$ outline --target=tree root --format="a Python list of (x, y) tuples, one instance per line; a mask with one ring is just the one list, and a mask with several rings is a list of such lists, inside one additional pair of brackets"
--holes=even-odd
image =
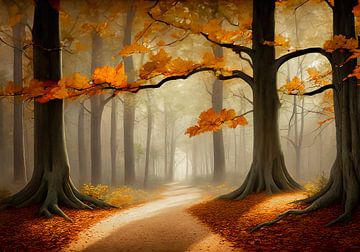
[[(343, 176), (343, 173), (338, 169), (334, 169), (329, 181), (327, 185), (319, 192), (313, 196), (303, 200), (297, 201), (297, 203), (305, 204), (310, 202), (311, 204), (306, 208), (302, 210), (294, 209), (289, 210), (284, 212), (280, 214), (274, 219), (270, 221), (262, 223), (251, 229), (250, 232), (254, 232), (264, 227), (273, 225), (281, 220), (285, 217), (293, 215), (300, 215), (307, 214), (314, 211), (327, 207), (332, 204), (336, 202), (345, 202), (345, 208), (344, 213), (334, 220), (325, 225), (327, 227), (332, 226), (336, 224), (345, 222), (350, 220), (353, 212), (359, 204), (359, 184), (355, 176)], [(344, 183), (343, 178), (345, 177), (346, 183)]]
[(16, 194), (0, 202), (0, 209), (4, 209), (10, 207), (14, 207), (18, 208), (25, 207), (32, 204), (43, 202), (38, 214), (51, 218), (54, 215), (58, 215), (71, 222), (74, 221), (60, 209), (59, 204), (62, 204), (68, 207), (76, 209), (92, 209), (97, 208), (102, 209), (117, 208), (117, 207), (97, 199), (93, 198), (82, 193), (77, 190), (70, 180), (64, 181), (61, 183), (57, 183), (50, 180), (42, 179), (40, 183), (29, 182), (33, 186), (28, 186)]
[(302, 186), (293, 180), (290, 175), (287, 171), (282, 156), (279, 156), (269, 164), (267, 165), (273, 168), (268, 172), (271, 174), (262, 174), (259, 164), (253, 163), (247, 176), (245, 180), (241, 186), (236, 190), (227, 194), (219, 196), (218, 199), (233, 200), (241, 200), (245, 198), (251, 194), (265, 191), (266, 193), (271, 194), (278, 193), (284, 191), (292, 191), (303, 190)]

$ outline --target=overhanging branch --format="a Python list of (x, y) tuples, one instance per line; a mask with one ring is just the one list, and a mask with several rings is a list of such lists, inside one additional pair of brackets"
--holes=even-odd
[(215, 41), (209, 38), (209, 35), (205, 33), (201, 32), (201, 36), (202, 35), (209, 41), (213, 43), (222, 47), (231, 49), (237, 54), (241, 57), (242, 57), (241, 53), (245, 53), (250, 56), (251, 60), (253, 60), (253, 56), (254, 54), (253, 49), (249, 48), (249, 47), (237, 45), (229, 43), (223, 43)]
[(294, 95), (309, 96), (313, 96), (317, 94), (319, 94), (329, 89), (331, 89), (336, 90), (336, 89), (335, 85), (331, 84), (327, 84), (329, 85), (326, 85), (322, 87), (312, 91), (303, 93), (301, 94), (288, 94), (290, 95)]
[(278, 70), (281, 66), (283, 64), (287, 61), (294, 58), (308, 54), (313, 53), (317, 53), (321, 54), (326, 57), (329, 61), (331, 64), (332, 62), (332, 60), (331, 53), (327, 52), (323, 49), (318, 47), (313, 47), (315, 48), (308, 48), (294, 51), (289, 53), (282, 56), (276, 60), (276, 67)]
[[(202, 67), (204, 68), (199, 68), (192, 71), (184, 75), (174, 76), (170, 76), (163, 79), (159, 82), (155, 84), (140, 86), (133, 90), (129, 92), (136, 93), (141, 90), (146, 89), (151, 89), (158, 88), (165, 84), (167, 82), (175, 80), (184, 80), (197, 73), (202, 72), (211, 72), (216, 73), (217, 71), (218, 70), (210, 67)], [(235, 70), (229, 75), (218, 75), (217, 78), (221, 80), (228, 80), (232, 79), (239, 78), (243, 80), (251, 86), (253, 86), (253, 78), (245, 73), (241, 71), (237, 70)]]

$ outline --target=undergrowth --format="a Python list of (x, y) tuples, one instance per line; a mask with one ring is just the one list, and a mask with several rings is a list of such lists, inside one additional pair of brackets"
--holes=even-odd
[(92, 197), (97, 199), (102, 200), (110, 204), (121, 208), (129, 206), (143, 203), (153, 199), (157, 196), (156, 192), (147, 192), (143, 190), (138, 189), (134, 189), (130, 187), (122, 186), (123, 187), (112, 188), (106, 185), (101, 184), (97, 185), (85, 184), (81, 188), (81, 192)]
[(321, 189), (325, 187), (328, 181), (324, 174), (322, 174), (316, 178), (313, 182), (306, 183), (304, 186), (305, 190), (307, 196), (310, 197), (314, 195), (320, 191)]

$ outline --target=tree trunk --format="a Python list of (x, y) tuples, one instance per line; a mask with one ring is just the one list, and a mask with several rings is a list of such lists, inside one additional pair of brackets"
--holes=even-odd
[[(134, 134), (135, 112), (135, 96), (131, 93), (125, 94), (124, 103), (124, 115), (123, 119), (124, 133), (124, 148), (125, 170), (125, 185), (134, 185), (136, 181), (135, 172), (134, 140)], [(123, 45), (130, 45), (132, 41), (132, 30), (135, 14), (135, 6), (132, 0), (128, 0), (128, 10), (126, 18), (126, 27), (125, 31)], [(124, 63), (125, 69), (128, 74), (128, 81), (131, 82), (135, 80), (134, 68), (132, 55), (124, 58)]]
[[(101, 124), (102, 114), (105, 106), (104, 101), (104, 96), (97, 95), (90, 98), (91, 106), (91, 183), (95, 185), (101, 183), (102, 179), (102, 159), (101, 136)], [(99, 34), (95, 30), (92, 33), (92, 47), (91, 72), (94, 72), (95, 69), (103, 65), (103, 41)]]
[[(26, 182), (26, 167), (25, 162), (24, 141), (23, 118), (23, 103), (20, 97), (14, 97), (14, 127), (13, 136), (14, 156), (13, 160), (14, 164), (14, 181), (22, 183)], [(25, 38), (25, 25), (23, 19), (14, 26), (12, 30), (13, 34), (14, 47), (13, 52), (14, 50), (13, 76), (15, 86), (22, 87), (23, 85), (23, 67), (22, 50)]]
[[(34, 203), (42, 203), (39, 213), (49, 217), (53, 214), (58, 214), (69, 220), (71, 219), (65, 215), (57, 204), (62, 203), (70, 207), (81, 209), (92, 208), (81, 201), (86, 201), (94, 205), (105, 207), (107, 204), (82, 194), (76, 189), (71, 181), (69, 164), (65, 141), (63, 109), (63, 100), (54, 100), (44, 104), (35, 103), (34, 122), (35, 120), (34, 147), (35, 154), (34, 161), (34, 170), (32, 178), (25, 188), (18, 193), (3, 201), (4, 206), (11, 206), (22, 207)], [(59, 14), (57, 8), (59, 1), (51, 1), (52, 5), (46, 0), (37, 0), (35, 6), (35, 10), (33, 30), (33, 39), (34, 47), (33, 51), (34, 71), (34, 78), (41, 81), (52, 81), (57, 82), (61, 77), (61, 61), (59, 31)]]
[(168, 174), (168, 178), (167, 178), (170, 182), (174, 180), (174, 176), (175, 160), (176, 141), (175, 136), (175, 122), (172, 122), (171, 125), (170, 146), (169, 161)]
[(83, 106), (81, 106), (78, 117), (78, 150), (79, 170), (79, 185), (82, 185), (88, 182), (87, 179), (87, 170), (86, 152), (85, 131), (85, 110)]
[(135, 165), (134, 142), (134, 134), (135, 112), (135, 99), (134, 94), (126, 93), (124, 99), (124, 119), (123, 123), (124, 131), (124, 146), (125, 168), (125, 185), (134, 185), (136, 181), (135, 172)]
[(148, 185), (149, 173), (150, 157), (151, 139), (152, 130), (153, 118), (151, 107), (151, 101), (149, 93), (147, 93), (147, 112), (148, 116), (147, 121), (147, 132), (146, 147), (145, 166), (144, 183), (144, 187), (147, 187)]
[(118, 110), (118, 102), (116, 99), (112, 99), (111, 114), (111, 128), (110, 141), (111, 161), (111, 182), (112, 186), (116, 186), (118, 181), (117, 178), (117, 120), (118, 114), (117, 116)]
[(278, 124), (279, 110), (280, 104), (277, 92), (277, 86), (276, 79), (277, 71), (275, 63), (275, 51), (274, 46), (265, 45), (263, 41), (274, 41), (274, 32), (275, 22), (274, 18), (275, 0), (253, 0), (253, 42), (254, 56), (253, 60), (254, 72), (253, 96), (254, 134), (253, 161), (249, 172), (244, 182), (239, 189), (221, 197), (227, 199), (243, 199), (251, 193), (265, 191), (270, 194), (282, 191), (296, 190), (301, 188), (291, 177), (286, 169), (283, 154), (281, 149)]
[[(306, 203), (313, 203), (305, 210), (308, 212), (322, 208), (338, 202), (344, 203), (345, 206), (344, 213), (335, 220), (329, 223), (330, 225), (350, 219), (353, 212), (359, 204), (360, 176), (360, 110), (360, 91), (354, 78), (346, 78), (354, 69), (356, 65), (356, 60), (351, 60), (343, 66), (344, 61), (350, 56), (349, 52), (337, 50), (333, 54), (333, 84), (335, 85), (334, 96), (334, 101), (336, 132), (337, 154), (336, 159), (332, 167), (328, 184), (319, 193), (303, 201)], [(354, 0), (335, 0), (333, 12), (333, 21), (334, 35), (342, 34), (348, 38), (355, 38), (354, 16), (352, 11), (357, 2)]]
[[(213, 161), (214, 165), (213, 182), (220, 183), (224, 181), (225, 177), (225, 153), (224, 149), (223, 130), (216, 131), (218, 132), (213, 132)], [(212, 95), (212, 106), (216, 112), (220, 112), (223, 107), (223, 82), (219, 80), (215, 80), (213, 84)], [(222, 57), (222, 47), (217, 47), (213, 50), (216, 57)]]

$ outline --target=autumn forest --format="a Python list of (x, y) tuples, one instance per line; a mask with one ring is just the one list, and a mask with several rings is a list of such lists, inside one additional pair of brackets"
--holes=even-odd
[(359, 57), (360, 3), (356, 0), (156, 0), (0, 0), (0, 251), (305, 251), (338, 251), (359, 250), (360, 213), (358, 209), (360, 198), (360, 75)]

